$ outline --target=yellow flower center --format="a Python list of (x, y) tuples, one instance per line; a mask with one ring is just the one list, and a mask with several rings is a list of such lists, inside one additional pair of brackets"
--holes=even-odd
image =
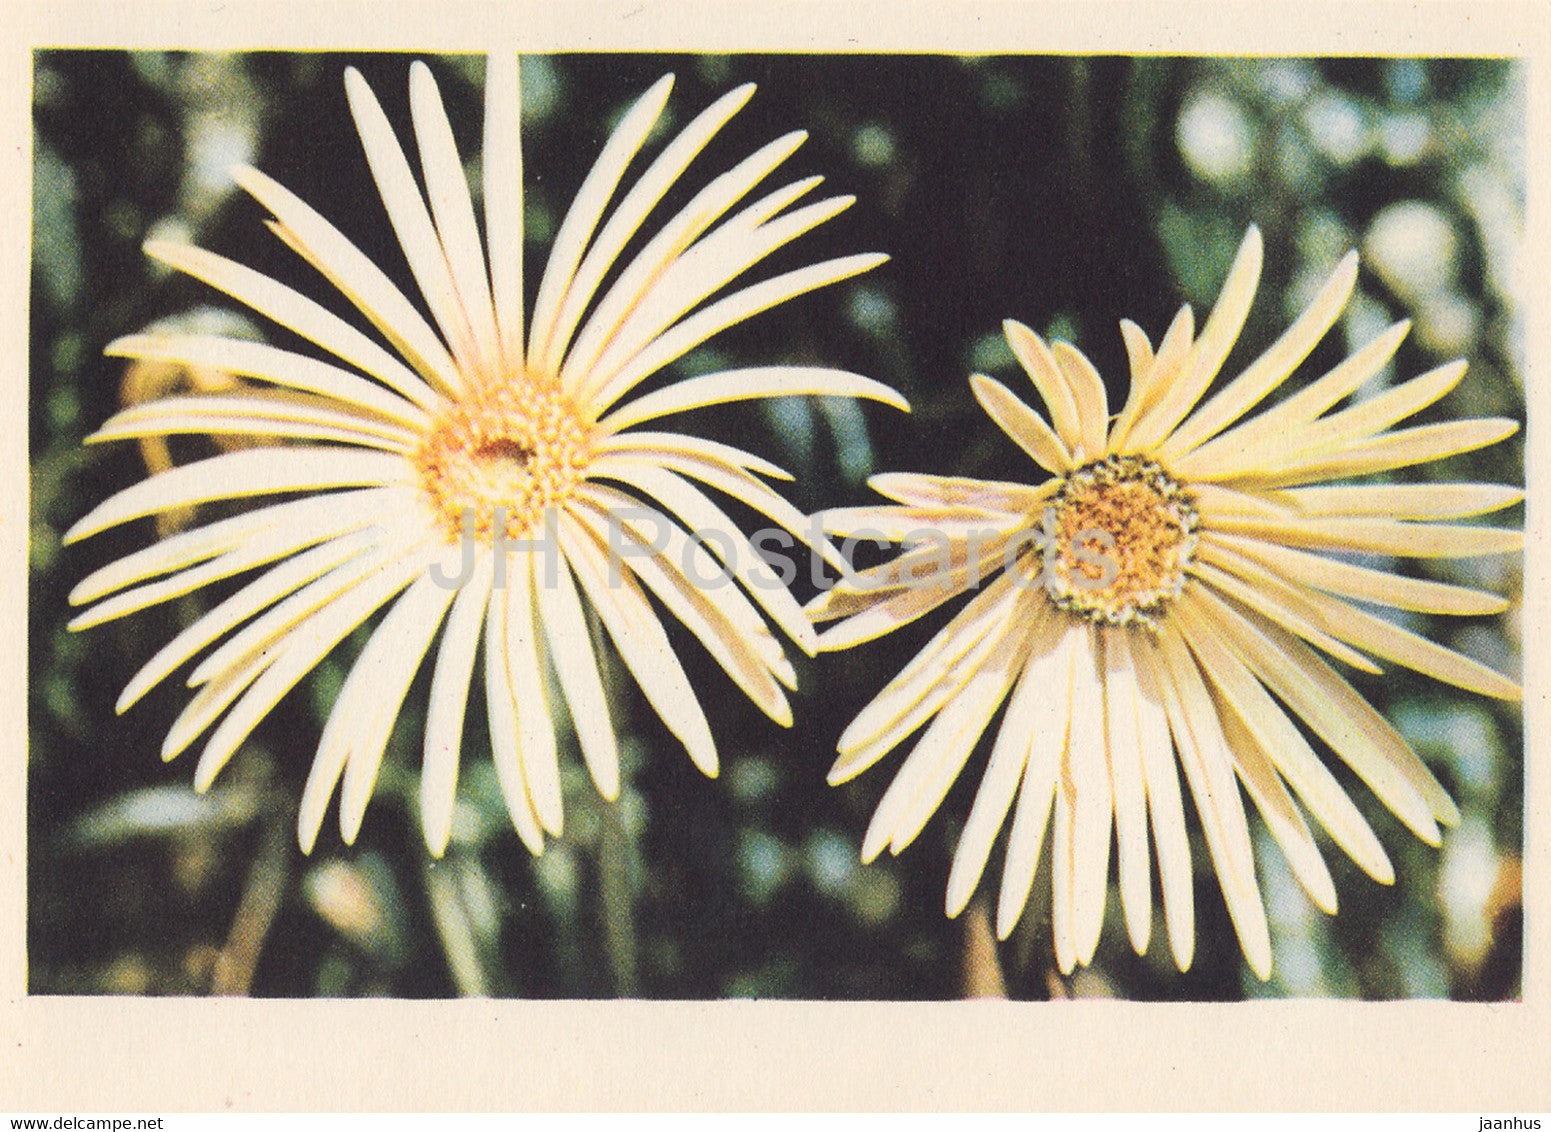
[(1135, 621), (1155, 629), (1168, 602), (1180, 594), (1197, 541), (1197, 513), (1185, 491), (1157, 463), (1137, 456), (1112, 456), (1082, 466), (1068, 475), (1056, 492), (1045, 515), (1044, 585), (1056, 606), (1096, 622), (1122, 626)]
[(521, 539), (541, 527), (546, 509), (560, 505), (583, 478), (591, 456), (592, 431), (555, 380), (520, 377), (512, 381), (482, 384), (449, 410), (435, 426), (415, 457), (430, 504), (453, 542), (469, 530), (484, 543), (493, 543), (498, 523), (504, 515), (504, 538)]

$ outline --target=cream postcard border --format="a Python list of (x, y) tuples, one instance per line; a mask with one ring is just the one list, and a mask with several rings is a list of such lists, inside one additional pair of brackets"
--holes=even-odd
[(1546, 511), (1551, 312), (1551, 9), (1537, 2), (1385, 3), (1377, 0), (972, 2), (968, 0), (652, 0), (417, 3), (399, 0), (145, 0), (137, 7), (100, 0), (14, 0), (0, 8), (0, 332), (5, 346), (0, 388), (12, 410), (0, 416), (0, 623), (12, 628), (0, 663), (0, 945), (0, 1111), (50, 1113), (297, 1110), (742, 1109), (1143, 1109), (1409, 1110), (1502, 1113), (1551, 1110), (1551, 751), (1547, 744), (1551, 655), (1526, 650), (1526, 926), (1522, 1003), (1492, 1004), (1293, 1001), (1200, 1006), (1114, 1002), (884, 1004), (777, 1003), (253, 1001), (30, 997), (26, 993), (26, 750), (27, 444), (31, 51), (50, 46), (472, 51), (702, 51), (1404, 55), (1488, 55), (1526, 58), (1530, 72), (1528, 216), (1522, 266), (1530, 337), (1526, 641), (1551, 632)]

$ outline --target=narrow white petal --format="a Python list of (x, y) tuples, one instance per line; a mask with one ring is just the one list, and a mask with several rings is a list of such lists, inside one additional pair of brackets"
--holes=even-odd
[(636, 399), (599, 421), (600, 427), (616, 432), (659, 417), (712, 405), (757, 398), (813, 395), (873, 399), (908, 412), (908, 403), (888, 385), (845, 371), (815, 367), (771, 366), (718, 372), (684, 380)]
[(1146, 371), (1139, 377), (1134, 374), (1130, 393), (1110, 432), (1109, 451), (1117, 453), (1135, 452), (1139, 448), (1131, 439), (1132, 431), (1143, 415), (1156, 406), (1163, 395), (1179, 379), (1181, 371), (1189, 359), (1194, 333), (1194, 321), (1192, 309), (1187, 303), (1176, 313)]
[(702, 112), (664, 148), (625, 195), (593, 241), (571, 281), (542, 355), (536, 361), (536, 368), (543, 373), (560, 372), (561, 361), (584, 312), (610, 268), (651, 211), (720, 129), (745, 105), (754, 92), (754, 84), (746, 84), (727, 93)]
[(1109, 419), (1107, 392), (1101, 376), (1088, 358), (1071, 343), (1056, 340), (1052, 345), (1052, 352), (1074, 398), (1080, 423), (1083, 451), (1088, 458), (1094, 458), (1107, 450)]
[(1082, 442), (1082, 424), (1074, 394), (1049, 347), (1033, 330), (1018, 321), (1009, 319), (1003, 322), (1004, 335), (1018, 362), (1035, 386), (1050, 415), (1054, 430), (1067, 451), (1075, 450)]
[(1387, 471), (1441, 459), (1495, 444), (1515, 434), (1519, 428), (1518, 422), (1504, 418), (1452, 421), (1403, 429), (1341, 447), (1324, 449), (1274, 466), (1255, 465), (1244, 472), (1261, 488), (1290, 487), (1327, 480), (1347, 478)]
[(1090, 963), (1100, 938), (1106, 905), (1114, 806), (1106, 747), (1104, 685), (1095, 626), (1083, 625), (1073, 633), (1072, 721), (1068, 737), (1066, 776), (1072, 784), (1072, 838), (1071, 885), (1072, 939), (1078, 963)]
[(1506, 485), (1467, 483), (1323, 485), (1291, 489), (1280, 493), (1295, 509), (1307, 515), (1347, 516), (1380, 515), (1395, 519), (1447, 519), (1468, 517), (1492, 512), (1512, 506), (1524, 500), (1524, 490)]
[(1165, 918), (1172, 954), (1180, 971), (1188, 970), (1193, 962), (1194, 939), (1193, 871), (1170, 729), (1163, 702), (1161, 661), (1152, 643), (1138, 634), (1129, 632), (1111, 639), (1125, 642), (1131, 654), (1139, 692), (1137, 706), (1149, 811), (1152, 821)]
[[(176, 534), (112, 562), (87, 576), (72, 589), (68, 600), (73, 606), (89, 602), (136, 582), (142, 582), (230, 551), (275, 529), (307, 531), (320, 522), (340, 521), (340, 530), (366, 525), (395, 509), (403, 498), (395, 489), (373, 488), (308, 497), (263, 507)], [(298, 537), (297, 548), (307, 544), (305, 537)], [(350, 514), (349, 520), (338, 519), (343, 514)]]
[(608, 552), (583, 525), (567, 515), (561, 528), (561, 542), (591, 605), (595, 609), (628, 668), (669, 730), (683, 743), (699, 770), (713, 778), (718, 770), (718, 759), (710, 729), (698, 700), (658, 618), (635, 580), (622, 572), (619, 560), (611, 561)]
[[(890, 852), (897, 854), (913, 842), (942, 803), (1021, 670), (1030, 644), (1025, 635), (1008, 635), (937, 719), (910, 756), (928, 763), (899, 808), (891, 817)], [(941, 745), (928, 761), (927, 752), (934, 731), (941, 727)]]
[(591, 401), (594, 410), (601, 413), (641, 381), (722, 330), (792, 298), (868, 271), (886, 261), (889, 257), (879, 254), (860, 254), (826, 261), (781, 274), (737, 291), (702, 308), (655, 339), (624, 366)]
[(440, 338), (383, 270), (328, 221), (282, 185), (250, 166), (238, 166), (231, 172), (235, 181), (278, 219), (280, 235), (361, 311), (422, 376), (435, 383), (444, 393), (459, 389), (455, 363)]
[(218, 370), (308, 392), (374, 413), (423, 435), (432, 422), (424, 407), (435, 408), (441, 399), (426, 391), (425, 407), (328, 363), (257, 342), (210, 336), (181, 336), (147, 334), (122, 337), (106, 346), (105, 355), (180, 363), (192, 367)]
[(1002, 431), (1015, 441), (1036, 464), (1053, 474), (1060, 475), (1074, 467), (1074, 459), (1064, 443), (1044, 421), (1001, 383), (983, 375), (975, 374), (970, 377), (971, 389), (982, 407)]
[(1204, 444), (1197, 450), (1182, 457), (1173, 465), (1178, 473), (1189, 478), (1199, 478), (1201, 469), (1240, 460), (1261, 446), (1308, 424), (1367, 381), (1392, 358), (1409, 330), (1409, 321), (1396, 324), (1324, 375), (1272, 407)]
[(537, 822), (523, 768), (518, 730), (519, 705), (509, 670), (509, 649), (507, 633), (509, 590), (505, 586), (493, 588), (485, 623), (485, 682), (492, 760), (507, 808), (519, 837), (534, 856), (542, 855), (545, 835)]
[(606, 546), (612, 537), (628, 554), (628, 567), (702, 643), (721, 667), (767, 715), (785, 727), (791, 724), (790, 706), (771, 672), (791, 674), (778, 643), (760, 616), (729, 580), (713, 582), (720, 570), (703, 549), (691, 543), (679, 527), (660, 513), (645, 523), (630, 514), (643, 509), (632, 500), (596, 485), (590, 485), (586, 507), (575, 510)]
[(179, 633), (152, 657), (128, 683), (117, 701), (116, 710), (122, 713), (201, 649), (242, 621), (363, 552), (363, 544), (347, 539), (335, 539), (297, 555), (270, 570), (222, 602)]
[(1071, 975), (1078, 959), (1074, 930), (1074, 871), (1076, 855), (1073, 793), (1069, 779), (1063, 776), (1057, 779), (1054, 803), (1054, 817), (1051, 841), (1052, 855), (1052, 934), (1057, 967), (1062, 975)]
[(535, 812), (544, 831), (558, 837), (563, 831), (563, 803), (556, 738), (550, 708), (542, 648), (543, 632), (534, 590), (537, 558), (524, 554), (508, 563), (506, 617), (507, 665), (517, 709), (518, 739), (523, 771)]
[(1249, 538), (1220, 534), (1213, 536), (1213, 541), (1229, 547), (1277, 572), (1293, 582), (1342, 596), (1411, 611), (1455, 615), (1484, 615), (1500, 613), (1508, 607), (1508, 601), (1495, 594), (1442, 583), (1399, 575)]
[(886, 845), (897, 854), (919, 834), (964, 766), (1017, 671), (1008, 671), (1008, 664), (1016, 659), (1017, 648), (1011, 638), (1004, 635), (992, 657), (975, 671), (957, 696), (943, 707), (914, 748), (879, 803), (863, 840), (861, 853), (864, 863), (870, 863)]
[(1393, 883), (1394, 871), (1378, 839), (1352, 801), (1288, 717), (1244, 663), (1219, 643), (1210, 615), (1191, 599), (1180, 603), (1179, 615), (1190, 625), (1192, 645), (1224, 701), (1314, 815), (1355, 862), (1381, 883)]
[[(842, 733), (837, 745), (841, 756), (827, 778), (833, 786), (855, 776), (920, 725), (939, 706), (938, 695), (952, 695), (1006, 631), (1015, 596), (1007, 579), (999, 578), (974, 597), (874, 698)], [(992, 632), (999, 624), (1004, 632)]]
[(289, 690), (374, 611), (408, 585), (423, 567), (423, 555), (413, 554), (384, 565), (288, 631), (275, 650), (278, 654), (220, 723), (203, 750), (195, 772), (194, 783), (196, 791), (206, 790), (245, 738)]
[(1160, 635), (1160, 655), (1163, 660), (1165, 703), (1180, 760), (1191, 789), (1225, 900), (1245, 955), (1253, 970), (1263, 979), (1270, 977), (1271, 961), (1269, 930), (1254, 870), (1253, 849), (1226, 739), (1199, 670), (1176, 631), (1167, 626)]
[[(361, 750), (371, 734), (380, 731), (385, 741), (410, 685), (452, 599), (453, 590), (438, 586), (428, 574), (417, 578), (395, 602), (366, 643), (347, 676), (324, 727), (317, 752), (302, 795), (298, 815), (299, 840), (304, 853), (311, 853), (333, 792), (348, 763), (357, 761), (370, 764), (370, 777), (357, 773), (357, 781), (365, 783), (365, 796), (369, 796), (381, 755), (380, 746), (374, 754)], [(384, 719), (391, 722), (387, 729), (380, 726)], [(364, 795), (359, 808), (364, 811)]]
[(403, 458), (391, 454), (335, 447), (259, 448), (231, 452), (173, 468), (130, 486), (110, 497), (71, 527), (61, 540), (67, 544), (120, 524), (172, 508), (221, 499), (232, 499), (282, 492), (405, 482), (413, 471)]
[(1208, 680), (1227, 747), (1244, 787), (1258, 807), (1272, 836), (1282, 848), (1295, 875), (1318, 906), (1332, 915), (1337, 911), (1337, 898), (1333, 882), (1312, 836), (1255, 733), (1244, 724), (1230, 690), (1237, 685), (1223, 677), (1229, 664), (1225, 651), (1208, 632), (1196, 632), (1197, 623), (1181, 618), (1182, 634)]
[(1263, 242), (1258, 228), (1251, 226), (1241, 244), (1224, 286), (1179, 378), (1171, 383), (1156, 405), (1142, 416), (1131, 435), (1130, 443), (1141, 450), (1151, 450), (1167, 437), (1191, 411), (1216, 377), (1243, 328), (1257, 288), (1263, 259)]
[(379, 517), (370, 511), (360, 514), (336, 511), (296, 517), (286, 526), (268, 529), (229, 551), (191, 568), (121, 592), (87, 609), (68, 624), (72, 630), (84, 629), (180, 596), (213, 582), (288, 556), (316, 543), (339, 538), (363, 550), (368, 544), (366, 539), (345, 537), (368, 526)]
[[(801, 131), (776, 139), (713, 180), (659, 230), (631, 260), (588, 317), (563, 365), (562, 376), (567, 388), (593, 385), (590, 376), (593, 367), (618, 331), (621, 324), (657, 285), (664, 272), (702, 233), (792, 154), (807, 137)], [(821, 176), (802, 179), (766, 196), (756, 208), (770, 216), (795, 201), (822, 182)]]
[(1201, 589), (1194, 595), (1252, 672), (1340, 756), (1394, 814), (1420, 838), (1435, 846), (1441, 840), (1436, 820), (1457, 821), (1458, 811), (1427, 768), (1388, 722), (1341, 677), (1294, 637), (1248, 613), (1243, 614)]
[(577, 272), (584, 251), (629, 164), (645, 142), (662, 111), (674, 80), (672, 74), (660, 79), (640, 97), (620, 121), (578, 191), (556, 235), (542, 278), (533, 314), (528, 355), (530, 366), (547, 356), (548, 345), (555, 331), (560, 308)]
[(461, 304), (446, 255), (412, 169), (389, 122), (374, 94), (358, 71), (350, 67), (345, 73), (348, 101), (369, 166), (391, 224), (417, 284), (460, 369), (460, 390), (464, 374), (476, 372), (477, 355), (467, 313)]
[(998, 901), (996, 928), (998, 938), (1007, 939), (1022, 914), (1035, 876), (1065, 754), (1070, 722), (1072, 663), (1076, 628), (1059, 626), (1048, 651), (1032, 656), (1029, 677), (1045, 694), (1041, 696), (1028, 733), (1029, 753), (1009, 838)]
[(487, 375), (501, 374), (501, 354), (488, 274), (469, 187), (438, 88), (427, 65), (417, 60), (410, 68), (411, 109), (422, 171), (430, 202), (436, 232), (450, 270), (460, 308), (472, 334), (476, 358)]
[(408, 457), (419, 444), (419, 435), (404, 428), (322, 405), (301, 403), (293, 398), (256, 393), (242, 396), (193, 396), (164, 398), (120, 411), (84, 440), (89, 445), (106, 441), (175, 434), (266, 436), (337, 442), (375, 448)]
[(610, 403), (666, 362), (630, 374), (631, 363), (694, 308), (776, 250), (842, 212), (854, 202), (854, 197), (846, 196), (818, 201), (753, 228), (744, 220), (749, 209), (728, 220), (677, 258), (619, 326), (606, 348), (590, 368), (581, 395), (588, 401), (601, 390), (610, 390), (600, 398)]
[(1114, 632), (1102, 634), (1103, 673), (1105, 708), (1105, 735), (1114, 805), (1119, 879), (1124, 917), (1132, 946), (1139, 955), (1147, 951), (1151, 929), (1152, 899), (1145, 774), (1139, 706), (1136, 702), (1140, 695), (1128, 645)]
[(1053, 480), (1037, 486), (964, 477), (893, 472), (876, 474), (868, 478), (868, 487), (891, 499), (915, 506), (953, 506), (968, 505), (987, 510), (994, 510), (1021, 517), (1025, 516), (1055, 490)]
[(518, 57), (512, 52), (497, 52), (488, 57), (485, 78), (484, 141), (482, 155), (483, 194), (492, 296), (500, 337), (502, 357), (508, 372), (517, 372), (526, 360), (523, 345), (525, 299), (523, 285), (524, 193), (520, 136), (520, 90)]
[(356, 328), (294, 290), (254, 270), (195, 247), (150, 240), (145, 246), (146, 253), (175, 269), (197, 278), (376, 378), (422, 408), (434, 410), (439, 398), (411, 369)]
[(586, 618), (567, 562), (552, 562), (539, 569), (534, 584), (548, 652), (553, 661), (586, 764), (596, 786), (605, 800), (612, 801), (618, 796), (620, 783), (617, 741)]
[(634, 482), (637, 489), (656, 500), (679, 518), (688, 529), (707, 537), (706, 544), (775, 623), (811, 656), (817, 651), (817, 639), (809, 619), (781, 579), (765, 562), (751, 542), (739, 531), (731, 518), (688, 481), (668, 470), (643, 464), (636, 472)]
[(431, 855), (439, 858), (445, 851), (450, 836), (466, 710), (481, 630), (489, 604), (493, 575), (493, 558), (481, 548), (468, 578), (458, 588), (437, 653), (428, 702), (420, 783), (420, 803), (423, 831)]
[(262, 652), (273, 641), (371, 572), (382, 569), (385, 562), (426, 539), (425, 533), (407, 522), (390, 520), (349, 536), (350, 541), (367, 544), (366, 553), (352, 557), (275, 605), (228, 639), (197, 666), (187, 679), (192, 688), (214, 678), (226, 668), (239, 663), (251, 653)]
[(1355, 250), (1344, 256), (1306, 310), (1270, 347), (1227, 386), (1197, 411), (1165, 442), (1159, 453), (1161, 458), (1170, 462), (1195, 448), (1234, 423), (1289, 377), (1330, 329), (1349, 299), (1357, 279), (1358, 257)]
[(1278, 544), (1309, 549), (1360, 551), (1415, 558), (1464, 558), (1516, 552), (1523, 548), (1523, 531), (1484, 526), (1419, 523), (1372, 518), (1318, 517), (1221, 516), (1214, 523), (1215, 528), (1225, 533), (1235, 533)]
[(986, 769), (956, 849), (947, 887), (946, 910), (949, 917), (957, 916), (967, 904), (982, 876), (996, 836), (1005, 822), (1028, 762), (1033, 724), (1041, 711), (1041, 701), (1048, 690), (1035, 678), (1036, 664), (1032, 658), (1042, 657), (1051, 650), (1057, 629), (1050, 618), (1041, 618), (1031, 631), (1030, 650), (1000, 728)]

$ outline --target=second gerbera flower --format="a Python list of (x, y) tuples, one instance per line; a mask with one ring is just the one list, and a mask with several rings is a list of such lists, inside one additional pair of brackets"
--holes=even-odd
[(1251, 228), (1199, 339), (1185, 307), (1155, 350), (1138, 326), (1122, 324), (1133, 375), (1128, 401), (1112, 419), (1102, 378), (1080, 352), (1009, 321), (1006, 338), (1048, 408), (1050, 424), (993, 378), (970, 379), (983, 409), (1052, 478), (1031, 485), (918, 475), (878, 475), (871, 484), (896, 504), (825, 512), (827, 531), (904, 543), (901, 557), (845, 579), (809, 608), (816, 621), (844, 618), (819, 638), (822, 648), (844, 648), (893, 630), (972, 588), (979, 592), (844, 731), (830, 781), (849, 780), (928, 725), (881, 801), (863, 842), (864, 859), (908, 846), (940, 804), (1003, 703), (1008, 704), (948, 879), (947, 912), (956, 916), (976, 888), (999, 830), (1013, 811), (996, 919), (1004, 938), (1022, 914), (1050, 827), (1054, 945), (1063, 972), (1092, 959), (1104, 920), (1113, 843), (1126, 926), (1136, 951), (1146, 951), (1152, 924), (1151, 825), (1170, 944), (1182, 970), (1194, 954), (1192, 875), (1179, 771), (1183, 770), (1233, 922), (1252, 968), (1268, 977), (1272, 953), (1240, 788), (1241, 783), (1312, 899), (1334, 913), (1336, 890), (1301, 811), (1308, 810), (1364, 870), (1386, 884), (1395, 874), (1377, 837), (1293, 721), (1302, 720), (1417, 835), (1434, 845), (1458, 811), (1404, 738), (1315, 650), (1372, 673), (1379, 658), (1491, 697), (1518, 698), (1514, 682), (1348, 601), (1428, 613), (1479, 616), (1506, 608), (1495, 595), (1364, 566), (1330, 552), (1442, 558), (1513, 552), (1523, 543), (1518, 531), (1444, 522), (1506, 508), (1523, 498), (1518, 488), (1484, 484), (1331, 483), (1433, 461), (1500, 441), (1517, 429), (1511, 420), (1468, 420), (1393, 429), (1452, 390), (1466, 370), (1458, 361), (1331, 413), (1393, 356), (1408, 328), (1400, 323), (1317, 380), (1243, 423), (1237, 423), (1285, 381), (1335, 322), (1356, 283), (1357, 256), (1345, 258), (1301, 317), (1269, 349), (1202, 405), (1250, 310), (1263, 257), (1259, 233)]

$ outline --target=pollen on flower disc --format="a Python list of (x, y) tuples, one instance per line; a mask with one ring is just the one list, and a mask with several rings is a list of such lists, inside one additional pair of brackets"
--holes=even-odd
[(591, 455), (591, 429), (556, 382), (528, 377), (481, 387), (450, 409), (428, 436), (415, 459), (423, 487), (451, 541), (470, 529), (481, 542), (492, 543), (499, 513), (505, 515), (503, 538), (520, 538), (540, 527), (546, 509), (560, 505), (583, 478)]
[(1113, 455), (1071, 471), (1054, 495), (1045, 517), (1044, 579), (1046, 591), (1058, 607), (1096, 622), (1118, 625), (1138, 622), (1154, 629), (1167, 603), (1181, 592), (1197, 541), (1198, 515), (1186, 492), (1158, 463), (1140, 457)]

